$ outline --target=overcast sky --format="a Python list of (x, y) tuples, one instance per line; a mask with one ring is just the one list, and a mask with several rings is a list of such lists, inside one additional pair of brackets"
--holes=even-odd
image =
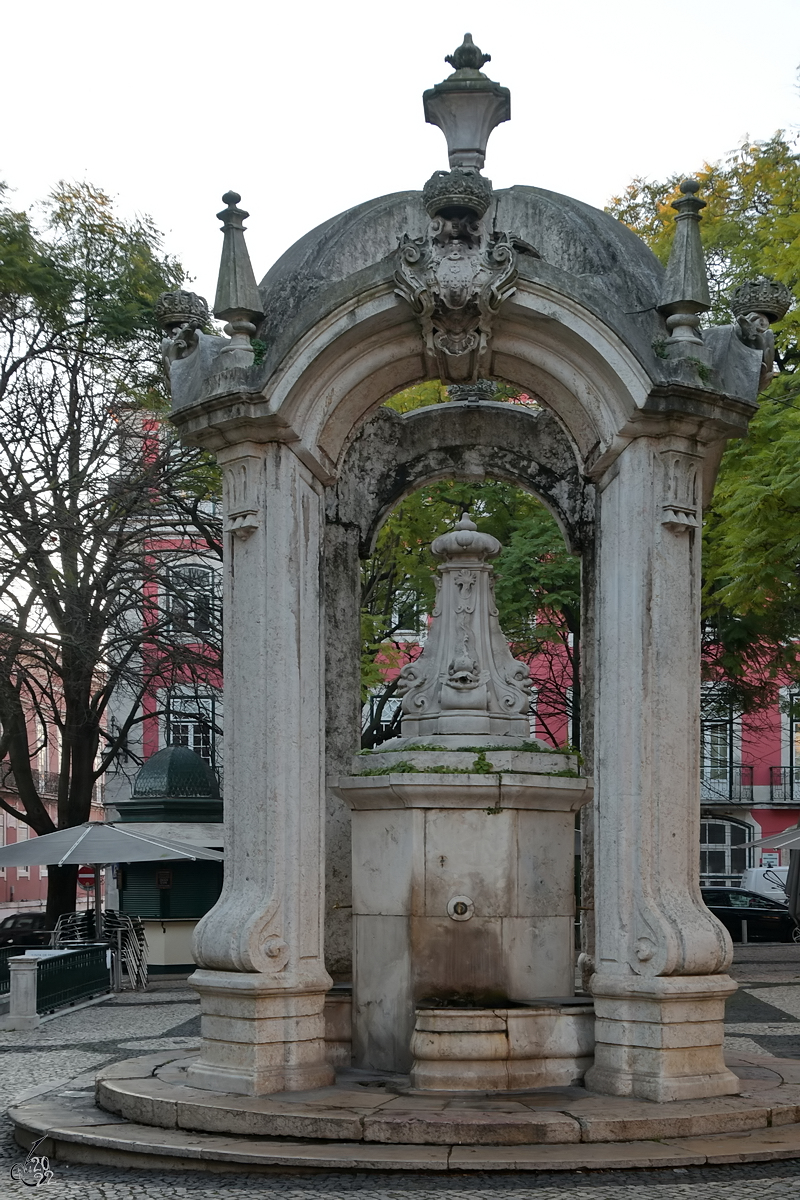
[(250, 213), (248, 243), (258, 279), (296, 238), (328, 217), (373, 196), (420, 186), (435, 169), (447, 166), (445, 138), (423, 120), (421, 92), (451, 72), (443, 61), (469, 29), (478, 45), (493, 57), (485, 72), (511, 89), (512, 120), (493, 132), (485, 171), (498, 188), (520, 182), (547, 187), (601, 207), (635, 175), (657, 178), (720, 158), (747, 138), (764, 140), (780, 127), (792, 133), (800, 126), (800, 0), (576, 0), (443, 4), (304, 0), (243, 4), (157, 0), (42, 0), (27, 6), (6, 0), (2, 10), (0, 175), (13, 189), (11, 203), (25, 208), (61, 179), (88, 180), (115, 196), (123, 213), (149, 212), (196, 282), (192, 286), (213, 300), (220, 243), (216, 218), (225, 189), (237, 189)]

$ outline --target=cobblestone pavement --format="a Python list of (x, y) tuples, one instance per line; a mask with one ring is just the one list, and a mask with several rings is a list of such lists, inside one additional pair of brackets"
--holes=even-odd
[[(10, 1178), (10, 1168), (25, 1157), (12, 1138), (10, 1122), (0, 1117), (0, 1200), (36, 1195), (48, 1200), (207, 1200), (214, 1198), (258, 1200), (341, 1200), (513, 1200), (558, 1200), (566, 1194), (569, 1200), (637, 1200), (647, 1192), (658, 1200), (758, 1200), (763, 1197), (800, 1199), (800, 1160), (718, 1167), (632, 1171), (436, 1175), (381, 1173), (325, 1174), (215, 1174), (192, 1171), (149, 1171), (52, 1163), (53, 1179), (38, 1191)], [(0, 1033), (0, 1106), (2, 1110), (24, 1091), (41, 1085), (71, 1080), (77, 1095), (91, 1083), (99, 1066), (136, 1054), (195, 1045), (199, 1035), (198, 1005), (194, 993), (183, 984), (163, 981), (145, 995), (126, 993), (58, 1018), (32, 1031)], [(790, 946), (741, 947), (734, 971), (742, 986), (729, 1005), (726, 1032), (731, 1049), (746, 1049), (761, 1054), (800, 1058), (800, 947)]]

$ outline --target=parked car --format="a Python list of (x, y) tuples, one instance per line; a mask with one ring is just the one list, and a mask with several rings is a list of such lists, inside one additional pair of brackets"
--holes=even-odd
[(800, 942), (800, 930), (782, 903), (759, 894), (742, 888), (701, 888), (701, 894), (706, 905), (728, 930), (734, 941), (743, 941), (743, 921), (746, 921), (747, 941)]
[(14, 946), (27, 947), (42, 947), (50, 945), (50, 931), (45, 928), (45, 913), (15, 913), (0, 921), (0, 947)]

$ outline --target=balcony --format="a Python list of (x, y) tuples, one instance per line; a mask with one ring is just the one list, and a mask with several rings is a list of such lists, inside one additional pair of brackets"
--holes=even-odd
[(796, 766), (792, 767), (776, 766), (770, 768), (770, 803), (775, 804), (782, 804), (800, 806), (800, 767)]
[[(58, 794), (59, 776), (57, 772), (45, 772), (33, 768), (32, 775), (34, 785), (40, 797), (44, 800), (55, 800)], [(0, 772), (0, 789), (12, 792), (19, 792), (13, 772), (9, 768), (4, 766)], [(94, 784), (92, 791), (92, 805), (102, 804), (102, 779)]]
[(706, 806), (713, 805), (751, 805), (753, 801), (753, 766), (739, 764), (730, 766), (716, 765), (702, 765), (701, 770), (701, 803)]

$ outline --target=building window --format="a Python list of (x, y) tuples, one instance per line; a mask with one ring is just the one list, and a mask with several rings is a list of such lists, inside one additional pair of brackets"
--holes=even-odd
[(219, 772), (220, 743), (217, 724), (219, 706), (216, 697), (210, 695), (171, 696), (167, 703), (166, 745), (186, 746), (193, 750), (214, 770)]
[(177, 633), (202, 637), (211, 633), (215, 627), (216, 613), (216, 574), (211, 568), (202, 566), (183, 566), (169, 571), (169, 584), (166, 598), (170, 629)]
[(400, 730), (399, 723), (401, 715), (401, 700), (393, 696), (383, 700), (382, 694), (371, 697), (362, 707), (362, 732), (372, 729), (375, 735), (375, 745), (399, 734)]
[(792, 790), (792, 794), (797, 794), (800, 781), (800, 693), (791, 693), (789, 700), (789, 718), (790, 734), (789, 747)]
[[(30, 835), (30, 828), (24, 821), (14, 818), (16, 826), (16, 842), (18, 843), (29, 840)], [(17, 879), (26, 879), (30, 878), (30, 866), (19, 866), (17, 869)]]
[(742, 764), (739, 721), (729, 709), (721, 710), (715, 706), (712, 695), (706, 699), (706, 712), (701, 723), (701, 800), (705, 805), (722, 804), (752, 804), (753, 774), (752, 764)]
[(739, 885), (742, 875), (750, 864), (752, 853), (744, 848), (744, 843), (751, 839), (753, 832), (749, 826), (732, 820), (701, 820), (700, 881), (702, 886), (720, 886), (735, 887)]
[(701, 800), (706, 803), (727, 803), (731, 799), (732, 783), (733, 739), (733, 719), (729, 716), (725, 718), (706, 719), (701, 722)]

